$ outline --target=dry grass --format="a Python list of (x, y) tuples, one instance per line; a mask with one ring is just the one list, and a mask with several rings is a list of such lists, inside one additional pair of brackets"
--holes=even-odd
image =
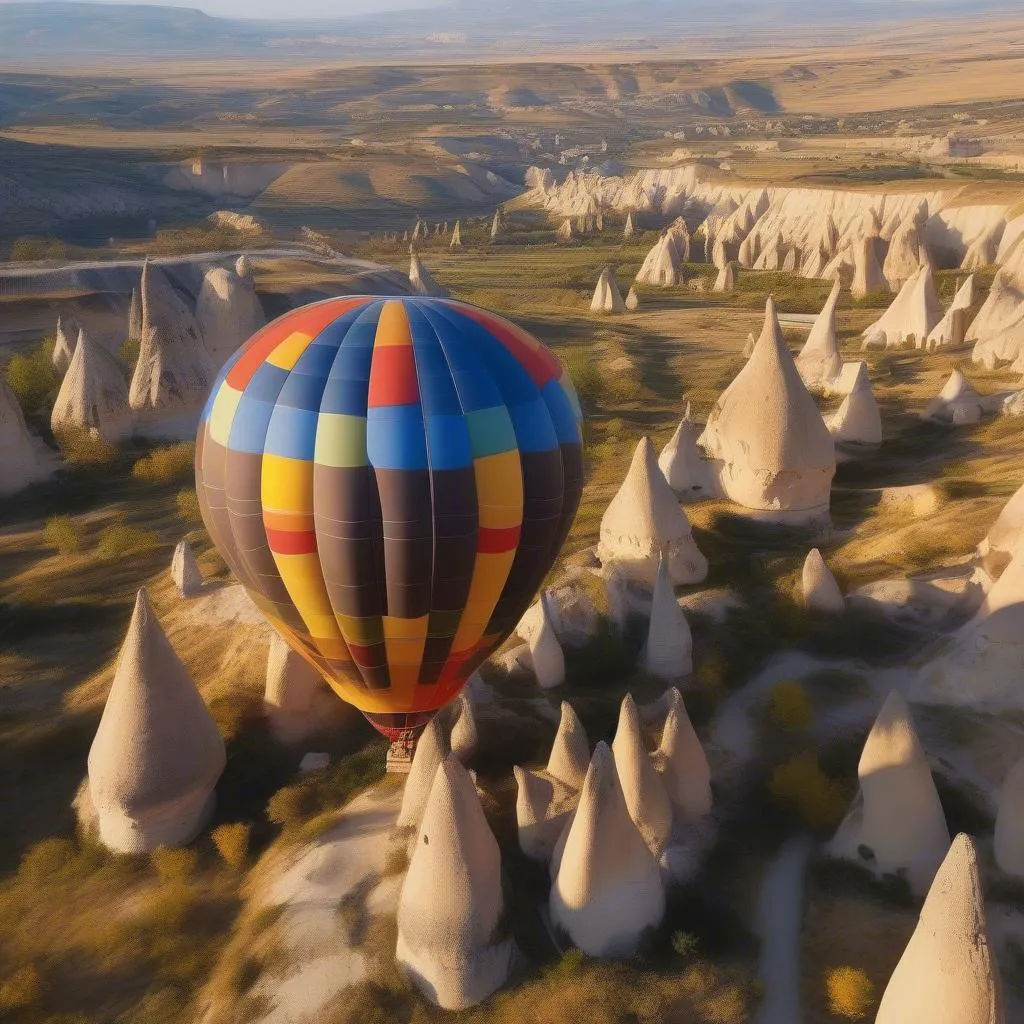
[(190, 479), (194, 473), (195, 445), (189, 442), (183, 442), (159, 448), (135, 463), (132, 470), (132, 476), (137, 480), (150, 484), (166, 484)]
[(100, 558), (110, 560), (156, 547), (160, 542), (159, 535), (153, 531), (122, 523), (109, 526), (101, 533), (96, 553)]
[(183, 489), (176, 494), (176, 502), (178, 513), (182, 519), (191, 524), (202, 523), (202, 517), (198, 497), (195, 489)]

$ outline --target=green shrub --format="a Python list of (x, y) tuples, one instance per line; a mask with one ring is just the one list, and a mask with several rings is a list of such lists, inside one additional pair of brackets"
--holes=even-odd
[(47, 545), (54, 547), (63, 555), (73, 554), (81, 550), (84, 542), (84, 529), (75, 519), (68, 515), (60, 515), (50, 518), (46, 523), (43, 536)]
[(152, 484), (164, 484), (191, 478), (194, 472), (195, 444), (190, 442), (183, 442), (156, 449), (135, 463), (132, 470), (133, 479)]
[(696, 935), (687, 932), (677, 931), (672, 936), (671, 942), (674, 952), (679, 956), (685, 959), (691, 958), (696, 952), (698, 947), (699, 941)]
[(155, 532), (123, 524), (116, 524), (105, 529), (100, 536), (97, 552), (100, 557), (106, 559), (118, 558), (124, 555), (151, 548), (159, 544), (159, 537)]
[(250, 825), (240, 822), (218, 826), (212, 833), (212, 840), (218, 852), (226, 864), (235, 869), (242, 869), (248, 857), (250, 837)]
[(83, 466), (99, 466), (108, 465), (117, 455), (117, 447), (89, 430), (64, 427), (54, 434), (55, 439), (65, 461), (69, 464)]
[(151, 852), (150, 860), (160, 877), (166, 881), (186, 881), (194, 872), (198, 863), (198, 855), (195, 850), (184, 848), (174, 848), (162, 846)]
[(54, 238), (33, 236), (22, 236), (12, 242), (10, 250), (10, 258), (12, 262), (27, 262), (48, 259), (67, 259), (70, 251), (66, 243)]
[(865, 1019), (874, 1000), (874, 985), (863, 970), (847, 966), (830, 969), (826, 974), (826, 986), (830, 1014), (853, 1020)]
[(777, 805), (796, 812), (805, 823), (814, 828), (829, 828), (838, 824), (845, 810), (845, 801), (836, 784), (824, 774), (815, 755), (809, 752), (797, 755), (774, 769), (770, 783), (770, 793)]
[(571, 978), (579, 975), (582, 971), (586, 962), (585, 954), (578, 948), (572, 947), (563, 954), (557, 963), (546, 972), (548, 977), (555, 978)]
[(59, 377), (52, 364), (53, 341), (45, 342), (29, 353), (14, 355), (7, 365), (6, 374), (8, 383), (16, 397), (24, 413), (28, 415), (46, 412), (50, 397), (55, 395), (60, 383)]
[(311, 795), (306, 787), (299, 785), (285, 786), (273, 795), (268, 803), (266, 811), (268, 819), (273, 823), (287, 827), (296, 824), (309, 814), (312, 806)]
[(127, 338), (121, 344), (118, 349), (118, 354), (123, 363), (130, 368), (135, 366), (140, 352), (140, 343), (137, 339)]
[(811, 727), (814, 719), (814, 709), (804, 687), (794, 681), (783, 681), (773, 687), (770, 694), (770, 711), (772, 719), (788, 731), (798, 731)]
[(43, 995), (43, 983), (38, 971), (34, 965), (28, 963), (0, 982), (0, 1013), (37, 1007)]
[(188, 522), (197, 523), (202, 522), (202, 518), (197, 493), (194, 489), (183, 489), (176, 495), (176, 502), (179, 516)]

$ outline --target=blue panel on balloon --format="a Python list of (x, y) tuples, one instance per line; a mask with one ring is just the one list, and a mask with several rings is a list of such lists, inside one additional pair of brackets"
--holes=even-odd
[(461, 415), (433, 416), (429, 414), (426, 418), (427, 444), (429, 463), (432, 470), (443, 470), (464, 468), (471, 465), (473, 454), (470, 444), (470, 437), (466, 422)]
[(418, 405), (376, 407), (369, 409), (367, 415), (367, 454), (370, 464), (376, 468), (387, 469), (425, 469), (428, 465), (422, 413)]
[(312, 461), (314, 457), (317, 426), (319, 415), (317, 411), (304, 410), (279, 404), (275, 409), (270, 421), (266, 437), (265, 453), (296, 459)]
[(577, 444), (581, 442), (580, 426), (567, 396), (559, 381), (552, 380), (541, 389), (541, 393), (546, 403), (560, 444)]
[(539, 394), (534, 401), (511, 407), (509, 411), (515, 431), (516, 438), (519, 449), (524, 452), (540, 452), (551, 451), (558, 447), (558, 439), (547, 405)]

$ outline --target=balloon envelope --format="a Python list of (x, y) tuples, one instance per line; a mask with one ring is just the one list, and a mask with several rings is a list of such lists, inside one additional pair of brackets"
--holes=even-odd
[(256, 334), (225, 365), (204, 411), (197, 438), (196, 477), (202, 517), (217, 548), (269, 621), (317, 668), (341, 697), (356, 706), (388, 737), (419, 727), (457, 694), (467, 678), (512, 632), (554, 562), (575, 516), (583, 488), (580, 408), (572, 383), (552, 353), (519, 327), (482, 309), (446, 299), (359, 297), (331, 299), (290, 312)]

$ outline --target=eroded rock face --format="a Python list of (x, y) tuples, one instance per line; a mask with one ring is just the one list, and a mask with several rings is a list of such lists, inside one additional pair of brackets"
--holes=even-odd
[(88, 788), (100, 841), (117, 853), (148, 853), (160, 846), (188, 843), (200, 831), (213, 806), (213, 789), (227, 761), (223, 742), (201, 696), (159, 625), (145, 591), (140, 589), (99, 726), (88, 757)]
[(993, 579), (997, 579), (1010, 562), (1024, 535), (1024, 485), (1017, 490), (1004, 507), (980, 545), (978, 551), (985, 569)]
[(949, 833), (927, 759), (919, 740), (909, 709), (903, 698), (895, 690), (887, 698), (867, 738), (858, 767), (860, 792), (830, 846), (831, 854), (860, 863), (877, 875), (904, 874), (915, 893), (926, 892), (949, 848)]
[(826, 387), (835, 381), (841, 373), (843, 361), (839, 349), (836, 332), (836, 310), (840, 294), (840, 284), (837, 280), (824, 306), (814, 323), (807, 340), (795, 361), (799, 373), (807, 387)]
[(589, 767), (578, 806), (565, 835), (549, 899), (552, 922), (567, 932), (573, 944), (590, 956), (628, 956), (635, 952), (644, 930), (659, 925), (665, 910), (664, 887), (657, 862), (629, 815), (611, 751), (605, 743), (598, 743)]
[(405, 786), (402, 804), (397, 820), (397, 827), (402, 828), (418, 827), (421, 822), (434, 779), (439, 767), (450, 752), (450, 740), (444, 729), (440, 716), (435, 716), (426, 727), (418, 740)]
[(496, 936), (503, 909), (500, 850), (487, 822), (472, 779), (460, 762), (449, 754), (436, 769), (399, 901), (396, 961), (428, 1000), (447, 1010), (460, 1010), (480, 1003), (507, 982), (515, 949), (511, 940)]
[(708, 466), (697, 443), (701, 430), (701, 426), (692, 420), (688, 403), (684, 416), (672, 437), (659, 456), (658, 465), (673, 492), (683, 501), (712, 496), (713, 491)]
[(635, 279), (637, 283), (657, 287), (673, 287), (679, 284), (679, 254), (670, 237), (666, 233), (649, 251)]
[(916, 928), (882, 996), (876, 1019), (877, 1024), (1006, 1024), (1002, 984), (989, 934), (974, 842), (962, 833), (953, 843), (931, 885)]
[(954, 370), (935, 400), (930, 403), (922, 413), (923, 418), (954, 424), (966, 424), (980, 422), (985, 408), (981, 397), (960, 370)]
[(951, 305), (941, 320), (928, 335), (926, 346), (929, 351), (935, 351), (946, 348), (950, 349), (961, 346), (965, 342), (968, 323), (968, 316), (975, 299), (974, 277), (972, 273), (959, 287)]
[(670, 802), (675, 820), (684, 823), (696, 822), (710, 814), (713, 802), (710, 782), (711, 774), (706, 755), (690, 720), (681, 694), (674, 688), (669, 695), (669, 709), (665, 720), (660, 746), (651, 759), (661, 778)]
[(601, 524), (598, 557), (606, 568), (613, 567), (624, 576), (653, 588), (661, 558), (667, 558), (669, 578), (676, 585), (701, 581), (707, 576), (707, 562), (696, 546), (689, 523), (658, 466), (650, 441), (645, 437), (637, 447), (627, 476), (605, 513)]
[(266, 324), (266, 318), (256, 292), (248, 259), (243, 255), (238, 260), (234, 269), (218, 267), (206, 271), (196, 304), (196, 319), (199, 330), (206, 344), (215, 370), (219, 371), (239, 347)]
[(28, 430), (20, 405), (7, 383), (5, 375), (0, 374), (0, 496), (10, 495), (49, 476), (51, 472), (43, 463), (37, 446)]
[(925, 265), (913, 276), (904, 283), (896, 298), (880, 319), (864, 331), (863, 348), (897, 348), (908, 343), (914, 343), (921, 348), (933, 330), (942, 321), (943, 313), (935, 288), (931, 265)]
[(722, 493), (740, 505), (765, 512), (799, 515), (808, 519), (827, 518), (832, 478), (836, 470), (834, 442), (784, 343), (773, 300), (768, 300), (764, 329), (748, 362), (717, 401), (699, 442), (706, 452)]

